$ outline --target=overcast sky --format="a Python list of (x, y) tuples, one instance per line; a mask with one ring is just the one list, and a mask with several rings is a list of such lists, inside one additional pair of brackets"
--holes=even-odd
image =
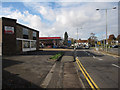
[[(97, 11), (96, 12), (96, 8), (103, 9), (110, 8), (111, 10), (108, 10), (108, 35), (113, 34), (116, 36), (118, 35), (118, 6), (118, 2), (112, 2), (113, 0), (107, 0), (111, 2), (98, 2), (101, 0), (93, 0), (94, 2), (67, 2), (67, 0), (66, 0), (63, 2), (59, 2), (59, 0), (56, 2), (25, 2), (26, 0), (22, 1), (24, 2), (8, 2), (10, 0), (5, 0), (6, 2), (2, 2), (1, 6), (0, 4), (0, 9), (3, 11), (0, 11), (0, 17), (7, 17), (15, 19), (17, 19), (17, 22), (38, 30), (39, 30), (39, 36), (42, 37), (48, 36), (50, 37), (55, 36), (62, 37), (62, 39), (65, 32), (65, 31), (68, 32), (69, 37), (72, 38), (77, 38), (77, 27), (78, 29), (78, 37), (82, 39), (88, 39), (89, 36), (90, 38), (90, 33), (95, 33), (99, 40), (100, 39), (105, 38), (106, 24), (105, 20), (106, 20), (105, 14), (105, 10)], [(112, 9), (115, 5), (117, 8), (116, 10), (113, 10)], [(119, 0), (115, 0), (117, 1)]]

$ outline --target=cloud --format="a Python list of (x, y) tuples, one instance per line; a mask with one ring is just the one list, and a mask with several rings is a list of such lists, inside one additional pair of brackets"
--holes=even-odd
[[(69, 36), (75, 38), (77, 37), (77, 29), (78, 27), (79, 34), (79, 38), (84, 39), (88, 39), (88, 36), (89, 38), (91, 32), (93, 32), (97, 35), (99, 39), (103, 38), (102, 36), (104, 35), (106, 28), (106, 24), (105, 19), (106, 21), (105, 12), (106, 11), (101, 11), (97, 12), (96, 9), (97, 8), (110, 8), (118, 4), (114, 3), (82, 3), (78, 2), (73, 3), (67, 2), (61, 3), (63, 2), (51, 3), (38, 3), (34, 2), (32, 3), (24, 2), (25, 7), (29, 8), (31, 11), (31, 13), (28, 11), (22, 11), (16, 10), (11, 7), (12, 8), (2, 8), (2, 12), (4, 12), (4, 16), (11, 17), (9, 18), (14, 18), (18, 19), (18, 22), (25, 24), (31, 27), (40, 31), (40, 36), (59, 36), (63, 37), (65, 31), (67, 31)], [(108, 34), (112, 34), (113, 32), (116, 36), (117, 34), (117, 26), (118, 28), (117, 22), (118, 18), (118, 14), (117, 10), (109, 10), (108, 13)], [(33, 14), (32, 12), (36, 13), (37, 14)], [(80, 28), (82, 27), (83, 29)], [(7, 9), (7, 13), (6, 11)]]
[(33, 0), (35, 1), (31, 0), (14, 0), (16, 1), (12, 0), (5, 0), (1, 2), (119, 2), (119, 0)]

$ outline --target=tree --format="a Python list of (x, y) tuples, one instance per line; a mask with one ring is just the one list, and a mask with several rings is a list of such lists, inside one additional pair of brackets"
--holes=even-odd
[(110, 36), (109, 34), (108, 44), (111, 44), (112, 41), (116, 40), (115, 36), (113, 35), (115, 34), (111, 34)]
[(72, 37), (71, 42), (71, 44), (74, 44), (74, 39)]
[(67, 32), (65, 32), (64, 37), (64, 45), (68, 45), (68, 36)]
[(118, 35), (117, 38), (118, 41), (120, 41), (120, 35)]
[(90, 45), (95, 46), (95, 42), (97, 41), (97, 36), (96, 38), (95, 33), (90, 33), (90, 38), (89, 36), (88, 41)]
[(114, 35), (115, 34), (111, 34), (110, 36), (109, 34), (109, 40), (115, 40), (116, 39)]

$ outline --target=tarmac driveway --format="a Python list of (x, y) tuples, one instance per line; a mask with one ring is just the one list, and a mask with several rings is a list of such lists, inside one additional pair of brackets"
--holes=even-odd
[(51, 51), (53, 52), (47, 51), (48, 52), (41, 51), (37, 51), (39, 52), (34, 52), (26, 53), (25, 55), (11, 56), (5, 56), (4, 55), (3, 60), (2, 64), (3, 62), (2, 69), (3, 67), (2, 83), (3, 81), (2, 87), (3, 89), (8, 88), (41, 88), (40, 85), (52, 67), (55, 62), (55, 60), (48, 59), (53, 55), (54, 55), (59, 52), (55, 52)]

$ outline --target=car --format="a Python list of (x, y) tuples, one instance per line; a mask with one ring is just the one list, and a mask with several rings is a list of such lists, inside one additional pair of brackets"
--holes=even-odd
[(89, 49), (90, 47), (89, 46), (85, 46), (85, 49)]
[(118, 45), (113, 45), (112, 48), (118, 48)]

